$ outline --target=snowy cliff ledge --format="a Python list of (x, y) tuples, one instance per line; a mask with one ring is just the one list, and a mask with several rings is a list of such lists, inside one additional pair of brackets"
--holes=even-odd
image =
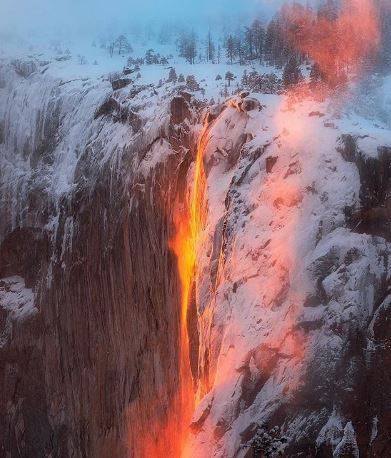
[[(70, 80), (54, 76), (29, 64), (21, 75), (10, 62), (0, 65), (0, 336), (0, 451), (7, 456), (141, 456), (145, 435), (158, 436), (165, 419), (177, 387), (179, 284), (175, 258), (168, 245), (172, 234), (173, 202), (190, 185), (200, 120), (207, 109), (199, 94), (173, 84), (156, 87), (130, 84), (114, 92), (106, 78)], [(330, 102), (302, 102), (290, 107), (281, 95), (240, 95), (208, 110), (208, 141), (203, 158), (207, 175), (207, 216), (198, 255), (197, 302), (198, 345), (191, 345), (199, 368), (195, 372), (199, 402), (192, 421), (189, 445), (192, 457), (307, 456), (385, 456), (390, 431), (390, 241), (391, 131), (352, 114), (343, 114)]]

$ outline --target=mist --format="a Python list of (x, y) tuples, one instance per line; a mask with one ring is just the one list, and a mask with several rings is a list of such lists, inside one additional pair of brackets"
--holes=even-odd
[(103, 0), (21, 0), (17, 3), (13, 0), (2, 0), (0, 4), (0, 32), (3, 40), (32, 40), (41, 38), (46, 39), (54, 35), (58, 37), (65, 36), (74, 38), (90, 36), (108, 29), (114, 29), (118, 31), (129, 31), (134, 27), (147, 24), (157, 25), (169, 22), (185, 23), (196, 29), (212, 27), (217, 23), (236, 21), (240, 23), (255, 17), (268, 20), (282, 4), (284, 0), (216, 0), (212, 2), (208, 0), (145, 0), (141, 2), (133, 0), (117, 0), (110, 2)]

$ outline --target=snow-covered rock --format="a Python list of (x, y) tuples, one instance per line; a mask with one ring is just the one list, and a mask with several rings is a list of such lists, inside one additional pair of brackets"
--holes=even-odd
[[(389, 309), (390, 253), (389, 223), (391, 131), (385, 126), (341, 110), (334, 102), (303, 101), (291, 106), (282, 95), (242, 94), (205, 110), (205, 103), (179, 85), (128, 85), (113, 92), (109, 77), (69, 79), (53, 75), (53, 63), (22, 77), (8, 61), (0, 65), (0, 279), (1, 342), (0, 433), (1, 452), (31, 456), (143, 456), (145, 443), (163, 441), (165, 450), (175, 456), (174, 442), (163, 434), (170, 411), (180, 412), (174, 401), (178, 386), (180, 288), (176, 260), (170, 248), (175, 208), (190, 193), (201, 118), (208, 124), (203, 161), (208, 181), (205, 198), (206, 217), (197, 257), (196, 310), (191, 315), (191, 344), (198, 403), (192, 422), (189, 443), (192, 458), (246, 456), (253, 451), (272, 455), (337, 456), (383, 452), (389, 435), (390, 327)], [(180, 428), (180, 415), (175, 415), (174, 430)]]
[[(389, 171), (391, 132), (368, 125), (364, 119), (359, 125), (333, 116), (333, 104), (304, 102), (289, 107), (277, 96), (264, 96), (260, 101), (265, 107), (264, 111), (244, 113), (239, 103), (232, 101), (210, 128), (206, 153), (208, 215), (199, 253), (198, 294), (200, 345), (199, 354), (200, 394), (214, 393), (206, 414), (202, 402), (196, 414), (198, 428), (193, 436), (192, 456), (241, 457), (254, 442), (260, 428), (269, 431), (277, 426), (286, 440), (282, 445), (284, 457), (300, 453), (310, 457), (317, 449), (326, 453), (341, 453), (349, 444), (358, 453), (358, 446), (353, 439), (353, 423), (359, 431), (361, 452), (372, 447), (364, 438), (370, 436), (371, 422), (363, 422), (361, 404), (372, 400), (375, 386), (365, 390), (365, 379), (374, 367), (366, 364), (365, 336), (379, 304), (385, 298), (390, 278), (389, 255), (389, 218), (380, 217), (371, 225), (364, 212), (389, 206), (391, 185)], [(349, 420), (343, 434), (341, 425), (332, 433), (334, 418)], [(348, 138), (354, 154), (346, 156)], [(387, 416), (383, 416), (383, 429), (388, 430)], [(366, 146), (366, 136), (360, 133), (366, 131), (372, 146)], [(372, 419), (376, 412), (366, 411), (364, 415)], [(311, 115), (314, 111), (324, 113), (321, 117)], [(357, 213), (362, 215), (358, 221), (351, 216)]]

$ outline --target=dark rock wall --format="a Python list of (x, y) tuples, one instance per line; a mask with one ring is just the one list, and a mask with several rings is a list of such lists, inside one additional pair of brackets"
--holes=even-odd
[[(24, 320), (13, 320), (12, 329), (0, 351), (0, 456), (21, 457), (143, 457), (143, 443), (154, 441), (170, 413), (171, 402), (178, 388), (178, 349), (180, 298), (176, 259), (168, 247), (173, 230), (172, 213), (177, 193), (179, 166), (187, 147), (193, 144), (189, 129), (169, 124), (168, 117), (157, 120), (162, 129), (144, 129), (134, 140), (129, 129), (129, 145), (101, 165), (96, 160), (107, 152), (103, 143), (85, 149), (77, 164), (73, 189), (55, 205), (46, 193), (36, 194), (35, 187), (24, 183), (23, 193), (13, 194), (2, 175), (2, 187), (9, 195), (1, 194), (0, 220), (6, 218), (0, 240), (0, 277), (21, 276), (35, 293), (36, 314)], [(60, 130), (60, 114), (53, 122), (52, 109), (37, 124), (36, 136), (42, 138), (41, 147), (32, 152), (33, 167), (38, 169), (55, 146), (44, 147), (44, 142), (53, 142), (57, 134), (52, 131), (46, 140), (46, 125)], [(149, 166), (143, 161), (154, 147), (161, 147), (167, 159)], [(13, 228), (11, 215), (12, 198), (23, 201), (24, 213)], [(177, 124), (192, 114), (189, 109), (184, 113), (181, 104), (179, 113), (171, 113)], [(106, 118), (96, 121), (101, 128), (112, 120)], [(45, 218), (36, 209), (51, 208)], [(56, 222), (55, 227), (46, 225), (52, 217)], [(7, 319), (7, 311), (1, 310), (4, 315), (3, 326)], [(36, 205), (28, 205), (32, 198)]]

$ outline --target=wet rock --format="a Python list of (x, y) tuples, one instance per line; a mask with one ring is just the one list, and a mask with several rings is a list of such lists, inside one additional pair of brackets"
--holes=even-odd
[(32, 228), (20, 228), (15, 230), (10, 234), (5, 239), (0, 245), (0, 278), (8, 277), (18, 275), (25, 279), (27, 287), (33, 287), (38, 281), (42, 266), (48, 261), (50, 254), (49, 241), (44, 231)]
[(206, 122), (209, 124), (220, 116), (220, 114), (224, 111), (225, 107), (225, 105), (223, 104), (219, 104), (211, 107), (206, 116)]
[(361, 183), (360, 198), (364, 208), (384, 207), (391, 197), (391, 147), (379, 147), (377, 157), (367, 157), (363, 154), (360, 154), (356, 159), (357, 166), (359, 171)]
[(226, 104), (231, 107), (242, 113), (251, 111), (257, 109), (261, 109), (261, 105), (257, 99), (251, 97), (247, 97), (243, 99), (239, 96), (235, 96), (227, 101)]
[[(391, 288), (385, 287), (384, 297), (380, 300), (380, 304), (376, 310), (368, 327), (367, 336), (367, 354), (368, 376), (367, 383), (371, 386), (390, 386), (391, 382), (391, 319), (390, 315), (391, 307)], [(388, 448), (387, 438), (391, 435), (391, 415), (389, 407), (391, 404), (391, 394), (390, 390), (374, 390), (370, 395), (370, 416), (372, 421), (371, 430), (371, 451), (375, 457), (377, 455), (381, 456)]]
[(337, 150), (347, 162), (354, 162), (356, 158), (357, 154), (357, 139), (349, 134), (342, 134), (338, 141), (339, 145), (337, 146)]
[(209, 393), (209, 394), (205, 396), (201, 403), (197, 408), (197, 409), (190, 426), (192, 430), (197, 432), (201, 430), (202, 427), (210, 412), (211, 407), (213, 402), (213, 393)]
[(221, 252), (223, 239), (224, 227), (226, 223), (225, 217), (222, 217), (216, 226), (213, 242), (213, 249), (210, 262), (210, 266), (211, 284), (213, 289), (215, 288), (216, 284), (219, 263)]
[(182, 96), (176, 96), (172, 99), (170, 108), (171, 116), (171, 123), (177, 125), (183, 123), (187, 119), (191, 118), (191, 113), (189, 104), (187, 100)]
[(243, 99), (244, 99), (250, 95), (250, 92), (248, 91), (244, 91), (240, 92), (239, 96)]
[(333, 453), (333, 457), (338, 458), (348, 457), (357, 458), (360, 456), (355, 433), (352, 423), (348, 422), (345, 427), (343, 437), (341, 441), (337, 446)]
[[(126, 94), (121, 94), (125, 103), (117, 103), (115, 97), (106, 100), (107, 104), (94, 110), (91, 94), (82, 87), (69, 95), (64, 84), (61, 90), (48, 88), (40, 94), (40, 103), (31, 125), (32, 147), (25, 146), (27, 138), (7, 154), (26, 155), (26, 166), (35, 165), (28, 176), (6, 176), (1, 168), (0, 219), (0, 275), (20, 275), (35, 292), (37, 312), (24, 321), (12, 323), (12, 332), (0, 352), (0, 456), (140, 456), (147, 436), (153, 441), (160, 436), (168, 406), (173, 404), (178, 385), (180, 288), (176, 260), (169, 247), (173, 229), (173, 207), (178, 190), (176, 185), (183, 149), (178, 149), (153, 165), (145, 159), (145, 176), (138, 172), (138, 159), (147, 158), (161, 132), (169, 131), (165, 122), (144, 131), (138, 114), (126, 101)], [(78, 164), (69, 174), (70, 186), (56, 190), (49, 160), (59, 160), (58, 154), (68, 153), (67, 145)], [(55, 149), (62, 135), (69, 135), (66, 107), (81, 106), (83, 130), (59, 152)], [(106, 116), (124, 118), (122, 125), (110, 124), (108, 130), (105, 120), (88, 124), (88, 119)], [(124, 133), (127, 127), (128, 143), (121, 149), (111, 149), (117, 140), (118, 128)], [(181, 144), (194, 146), (189, 132), (182, 131)], [(16, 95), (24, 99), (26, 86), (17, 88)], [(173, 134), (166, 148), (174, 150), (176, 139)], [(72, 111), (72, 130), (78, 116)], [(1, 312), (1, 325), (9, 318)], [(167, 444), (167, 456), (173, 456), (173, 452)], [(5, 142), (14, 134), (5, 132)], [(132, 134), (138, 129), (137, 143)], [(53, 200), (58, 191), (62, 198)]]
[(126, 75), (130, 75), (136, 72), (137, 71), (139, 70), (128, 68), (124, 68), (123, 70), (123, 74)]
[(192, 95), (188, 92), (184, 91), (180, 91), (179, 94), (182, 97), (186, 100), (186, 102), (190, 104), (192, 97)]
[(330, 122), (324, 122), (324, 127), (328, 128), (337, 129), (337, 127), (334, 123)]
[(127, 122), (129, 123), (132, 128), (134, 133), (136, 133), (140, 131), (142, 127), (143, 123), (141, 118), (135, 113), (131, 110), (130, 110), (127, 115)]
[(301, 173), (302, 172), (302, 168), (300, 162), (298, 161), (297, 161), (290, 163), (288, 169), (284, 176), (284, 179), (288, 178), (291, 175), (296, 175)]
[(69, 55), (65, 55), (61, 56), (55, 57), (55, 60), (59, 62), (63, 62), (67, 61), (71, 59), (71, 56)]

